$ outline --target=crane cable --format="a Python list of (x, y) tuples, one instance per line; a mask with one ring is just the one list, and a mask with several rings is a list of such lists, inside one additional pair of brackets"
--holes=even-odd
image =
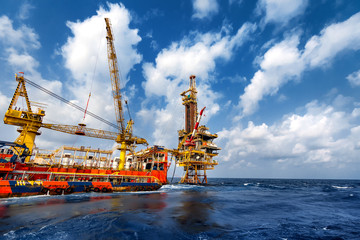
[(91, 90), (90, 90), (87, 102), (86, 107), (84, 112), (83, 123), (85, 121), (85, 117), (86, 117), (87, 110), (89, 103), (91, 95)]
[[(58, 95), (52, 92), (37, 84), (26, 78), (24, 78), (25, 81), (31, 85), (46, 93), (55, 98), (71, 106), (80, 111), (84, 112), (85, 110), (85, 109)], [(104, 123), (108, 125), (117, 129), (119, 129), (117, 125), (110, 122), (111, 121), (106, 120), (99, 116), (89, 111), (87, 111), (87, 114)]]
[[(83, 122), (85, 121), (85, 117), (86, 117), (87, 110), (91, 96), (91, 95), (93, 84), (95, 77), (96, 69), (99, 56), (100, 49), (102, 41), (103, 38), (100, 38), (96, 59), (94, 68), (93, 75), (91, 83), (90, 90), (86, 106), (84, 113)], [(103, 29), (102, 31), (104, 31)], [(103, 35), (102, 33), (101, 35)]]

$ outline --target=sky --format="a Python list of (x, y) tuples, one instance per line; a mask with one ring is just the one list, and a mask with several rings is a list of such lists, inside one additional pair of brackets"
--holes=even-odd
[[(215, 0), (151, 1), (129, 0), (120, 1), (70, 0), (56, 1), (42, 0), (12, 1), (0, 0), (0, 111), (0, 116), (4, 116), (16, 87), (15, 73), (23, 72), (28, 79), (84, 108), (91, 92), (88, 110), (112, 122), (116, 122), (107, 57), (105, 24), (104, 17), (111, 18), (115, 46), (120, 71), (123, 99), (128, 100), (131, 115), (134, 121), (134, 135), (147, 139), (150, 144), (162, 145), (171, 149), (177, 147), (177, 130), (184, 128), (184, 107), (181, 103), (181, 92), (188, 89), (190, 75), (196, 75), (198, 94), (198, 108), (207, 107), (201, 123), (209, 127), (211, 132), (219, 134), (215, 142), (221, 149), (217, 158), (219, 164), (216, 169), (208, 172), (208, 177), (259, 178), (307, 178), (360, 179), (360, 24), (360, 2), (356, 0), (322, 0), (318, 1), (300, 0)], [(117, 130), (88, 116), (83, 121), (83, 113), (52, 98), (35, 88), (27, 86), (30, 100), (42, 104), (46, 112), (44, 122), (75, 125), (84, 121), (88, 127), (112, 131)], [(110, 149), (114, 147), (113, 141), (69, 135), (41, 128), (42, 134), (36, 138), (36, 146), (42, 149), (55, 149), (64, 145)], [(17, 136), (16, 127), (0, 123), (0, 140), (14, 141)], [(18, 106), (23, 107), (26, 103), (19, 99)], [(182, 175), (182, 171), (177, 168), (176, 175)], [(127, 110), (123, 115), (129, 119)]]

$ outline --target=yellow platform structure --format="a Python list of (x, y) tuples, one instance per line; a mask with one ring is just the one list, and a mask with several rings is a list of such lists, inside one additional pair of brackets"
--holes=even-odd
[(196, 79), (193, 74), (190, 78), (190, 85), (188, 90), (181, 93), (183, 104), (185, 107), (185, 129), (180, 130), (178, 131), (179, 141), (178, 149), (174, 153), (178, 166), (183, 167), (184, 171), (184, 174), (179, 183), (196, 184), (207, 184), (207, 170), (213, 170), (216, 165), (218, 165), (218, 161), (213, 159), (218, 155), (218, 150), (222, 150), (212, 141), (218, 137), (217, 134), (211, 134), (206, 126), (198, 126), (200, 119), (197, 110), (197, 100)]

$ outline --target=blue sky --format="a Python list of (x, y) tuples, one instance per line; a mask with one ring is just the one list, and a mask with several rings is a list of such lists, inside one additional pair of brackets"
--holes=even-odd
[[(202, 122), (220, 137), (215, 141), (222, 149), (218, 158), (220, 165), (210, 173), (210, 177), (267, 177), (290, 178), (360, 178), (360, 98), (360, 1), (344, 1), (236, 0), (221, 1), (211, 0), (164, 1), (8, 1), (0, 0), (0, 76), (2, 87), (0, 91), (0, 116), (6, 111), (16, 85), (14, 73), (24, 71), (26, 77), (48, 89), (84, 107), (91, 91), (89, 110), (115, 123), (107, 61), (104, 17), (111, 17), (125, 98), (129, 100), (131, 114), (135, 121), (134, 131), (136, 135), (146, 138), (150, 143), (164, 145), (169, 148), (175, 148), (177, 144), (177, 130), (184, 127), (184, 111), (179, 94), (188, 88), (188, 77), (192, 74), (197, 76), (199, 107), (207, 106)], [(45, 122), (77, 125), (81, 121), (83, 114), (28, 86), (31, 100), (47, 104)], [(52, 149), (64, 144), (111, 148), (115, 145), (111, 141), (72, 136), (44, 129), (36, 141), (37, 147)], [(17, 137), (16, 127), (0, 124), (1, 139), (12, 141)], [(115, 131), (106, 125), (88, 116), (85, 121), (89, 127)]]

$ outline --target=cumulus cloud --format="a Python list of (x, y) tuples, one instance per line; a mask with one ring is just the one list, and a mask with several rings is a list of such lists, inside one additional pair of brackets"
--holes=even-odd
[(291, 80), (299, 77), (304, 68), (304, 66), (301, 60), (301, 55), (297, 47), (299, 40), (297, 36), (293, 36), (277, 44), (267, 51), (263, 57), (260, 65), (261, 69), (257, 71), (251, 80), (251, 82), (245, 89), (244, 94), (240, 98), (241, 102), (240, 103), (244, 115), (250, 115), (257, 109), (259, 101), (266, 95), (274, 95), (282, 85)]
[(287, 25), (291, 19), (300, 15), (304, 12), (307, 6), (308, 2), (307, 0), (291, 1), (293, 0), (259, 0), (257, 10), (259, 14), (265, 14), (263, 20), (265, 24), (270, 23), (277, 23), (283, 25)]
[[(30, 79), (36, 82), (40, 85), (58, 94), (60, 94), (62, 86), (61, 82), (57, 81), (50, 81), (43, 79), (41, 75), (38, 71), (39, 63), (32, 55), (33, 52), (39, 49), (41, 45), (39, 41), (39, 37), (35, 30), (24, 25), (20, 25), (17, 29), (13, 27), (12, 21), (6, 16), (2, 16), (0, 19), (0, 42), (4, 50), (2, 52), (3, 56), (6, 60), (7, 64), (15, 73), (20, 71), (25, 72), (25, 77)], [(43, 102), (50, 102), (55, 100), (49, 100), (48, 96), (37, 89), (33, 89), (29, 84), (27, 87), (31, 100), (36, 96), (37, 100)], [(10, 85), (15, 88), (15, 81)], [(54, 113), (59, 112), (54, 109)]]
[(279, 88), (289, 81), (298, 79), (304, 71), (314, 68), (328, 66), (338, 54), (342, 52), (360, 49), (360, 13), (357, 13), (344, 22), (335, 23), (324, 28), (318, 36), (314, 36), (308, 41), (303, 49), (298, 49), (299, 41), (299, 36), (296, 34), (288, 37), (281, 42), (271, 47), (260, 59), (260, 69), (254, 74), (250, 84), (246, 86), (244, 94), (240, 98), (240, 106), (242, 110), (242, 116), (250, 115), (257, 110), (259, 101), (266, 96), (276, 94)]
[(343, 165), (347, 163), (355, 163), (358, 159), (360, 142), (359, 127), (359, 109), (353, 106), (352, 110), (347, 112), (335, 107), (337, 99), (344, 97), (342, 96), (337, 96), (332, 104), (328, 105), (313, 101), (309, 103), (304, 107), (303, 114), (289, 114), (284, 116), (282, 120), (270, 126), (264, 123), (257, 125), (250, 121), (245, 128), (238, 124), (231, 129), (225, 129), (218, 133), (220, 145), (224, 146), (222, 160), (235, 162), (242, 161), (242, 167), (246, 167), (246, 164), (250, 162), (258, 166), (263, 163), (268, 162), (282, 166), (292, 167), (305, 164), (316, 165), (323, 167), (335, 167)]
[(105, 38), (106, 34), (104, 17), (110, 18), (113, 32), (115, 48), (117, 52), (118, 62), (123, 75), (126, 77), (133, 66), (141, 61), (142, 57), (135, 49), (136, 46), (141, 40), (137, 29), (130, 29), (129, 24), (131, 20), (130, 12), (122, 5), (108, 3), (109, 11), (101, 7), (97, 12), (97, 14), (83, 21), (67, 22), (67, 25), (72, 32), (73, 36), (68, 38), (67, 42), (62, 48), (62, 54), (65, 60), (65, 65), (71, 72), (75, 80), (81, 82), (86, 81), (92, 77), (94, 67), (97, 59), (97, 74), (109, 75), (108, 70), (106, 40)]
[(346, 78), (350, 83), (351, 85), (355, 87), (356, 86), (360, 86), (360, 70), (355, 72), (354, 72), (347, 76)]
[(25, 73), (27, 77), (35, 79), (42, 79), (41, 75), (37, 70), (39, 63), (32, 55), (32, 53), (40, 48), (41, 46), (38, 35), (33, 28), (31, 28), (23, 24), (16, 29), (13, 25), (12, 21), (6, 16), (0, 16), (0, 43), (3, 50), (1, 54), (10, 68), (15, 72), (21, 71)]
[(21, 71), (25, 72), (30, 75), (32, 75), (36, 74), (36, 69), (39, 65), (38, 61), (35, 59), (30, 55), (26, 53), (20, 54), (13, 48), (11, 48), (7, 49), (8, 58), (7, 61), (9, 65), (10, 65), (15, 69), (21, 69)]
[(208, 18), (217, 13), (218, 13), (219, 7), (217, 0), (193, 0), (193, 5), (194, 13), (192, 17), (195, 18), (201, 19)]
[(318, 36), (314, 36), (306, 43), (303, 55), (304, 60), (311, 67), (317, 67), (327, 65), (337, 55), (341, 52), (359, 50), (360, 48), (360, 12), (355, 14), (345, 21), (344, 22), (336, 23), (330, 25), (324, 28)]
[(24, 2), (23, 2), (20, 6), (18, 14), (18, 18), (22, 20), (25, 20), (29, 18), (31, 11), (31, 10), (35, 7), (28, 2), (26, 1)]
[(40, 48), (41, 45), (38, 39), (39, 37), (37, 33), (31, 28), (25, 25), (22, 25), (17, 29), (14, 28), (12, 22), (6, 15), (0, 17), (0, 40), (2, 44), (6, 47), (13, 47), (25, 51)]
[[(142, 56), (136, 51), (136, 46), (141, 40), (137, 29), (130, 29), (129, 26), (131, 19), (130, 13), (122, 4), (107, 4), (108, 9), (100, 7), (95, 15), (82, 21), (70, 22), (66, 23), (72, 32), (73, 36), (69, 37), (66, 43), (61, 49), (61, 53), (65, 61), (66, 68), (70, 70), (74, 80), (70, 83), (68, 83), (68, 87), (78, 101), (82, 102), (86, 101), (89, 91), (93, 90), (89, 110), (103, 116), (103, 117), (114, 121), (115, 117), (113, 103), (111, 92), (111, 86), (107, 56), (106, 33), (104, 17), (110, 18), (112, 26), (115, 47), (117, 55), (121, 81), (121, 86), (125, 87), (128, 75), (133, 66), (141, 62)], [(132, 87), (131, 92), (135, 92), (137, 90)], [(128, 97), (132, 97), (132, 93)]]
[(226, 29), (218, 33), (193, 33), (183, 39), (182, 41), (173, 43), (170, 47), (161, 51), (156, 58), (155, 63), (145, 63), (143, 66), (143, 73), (146, 80), (143, 84), (146, 96), (150, 99), (160, 99), (165, 100), (166, 107), (159, 109), (155, 109), (149, 104), (149, 100), (145, 100), (142, 111), (138, 114), (144, 118), (155, 119), (154, 127), (155, 131), (153, 135), (156, 144), (175, 143), (176, 139), (169, 133), (175, 133), (183, 124), (181, 100), (179, 94), (183, 91), (188, 89), (188, 77), (193, 74), (197, 76), (199, 107), (208, 106), (206, 111), (208, 118), (219, 110), (219, 105), (215, 102), (219, 98), (219, 94), (212, 90), (209, 83), (213, 80), (209, 74), (215, 72), (216, 60), (221, 59), (225, 61), (230, 60), (235, 50), (243, 44), (256, 27), (246, 22), (234, 35), (230, 35)]

